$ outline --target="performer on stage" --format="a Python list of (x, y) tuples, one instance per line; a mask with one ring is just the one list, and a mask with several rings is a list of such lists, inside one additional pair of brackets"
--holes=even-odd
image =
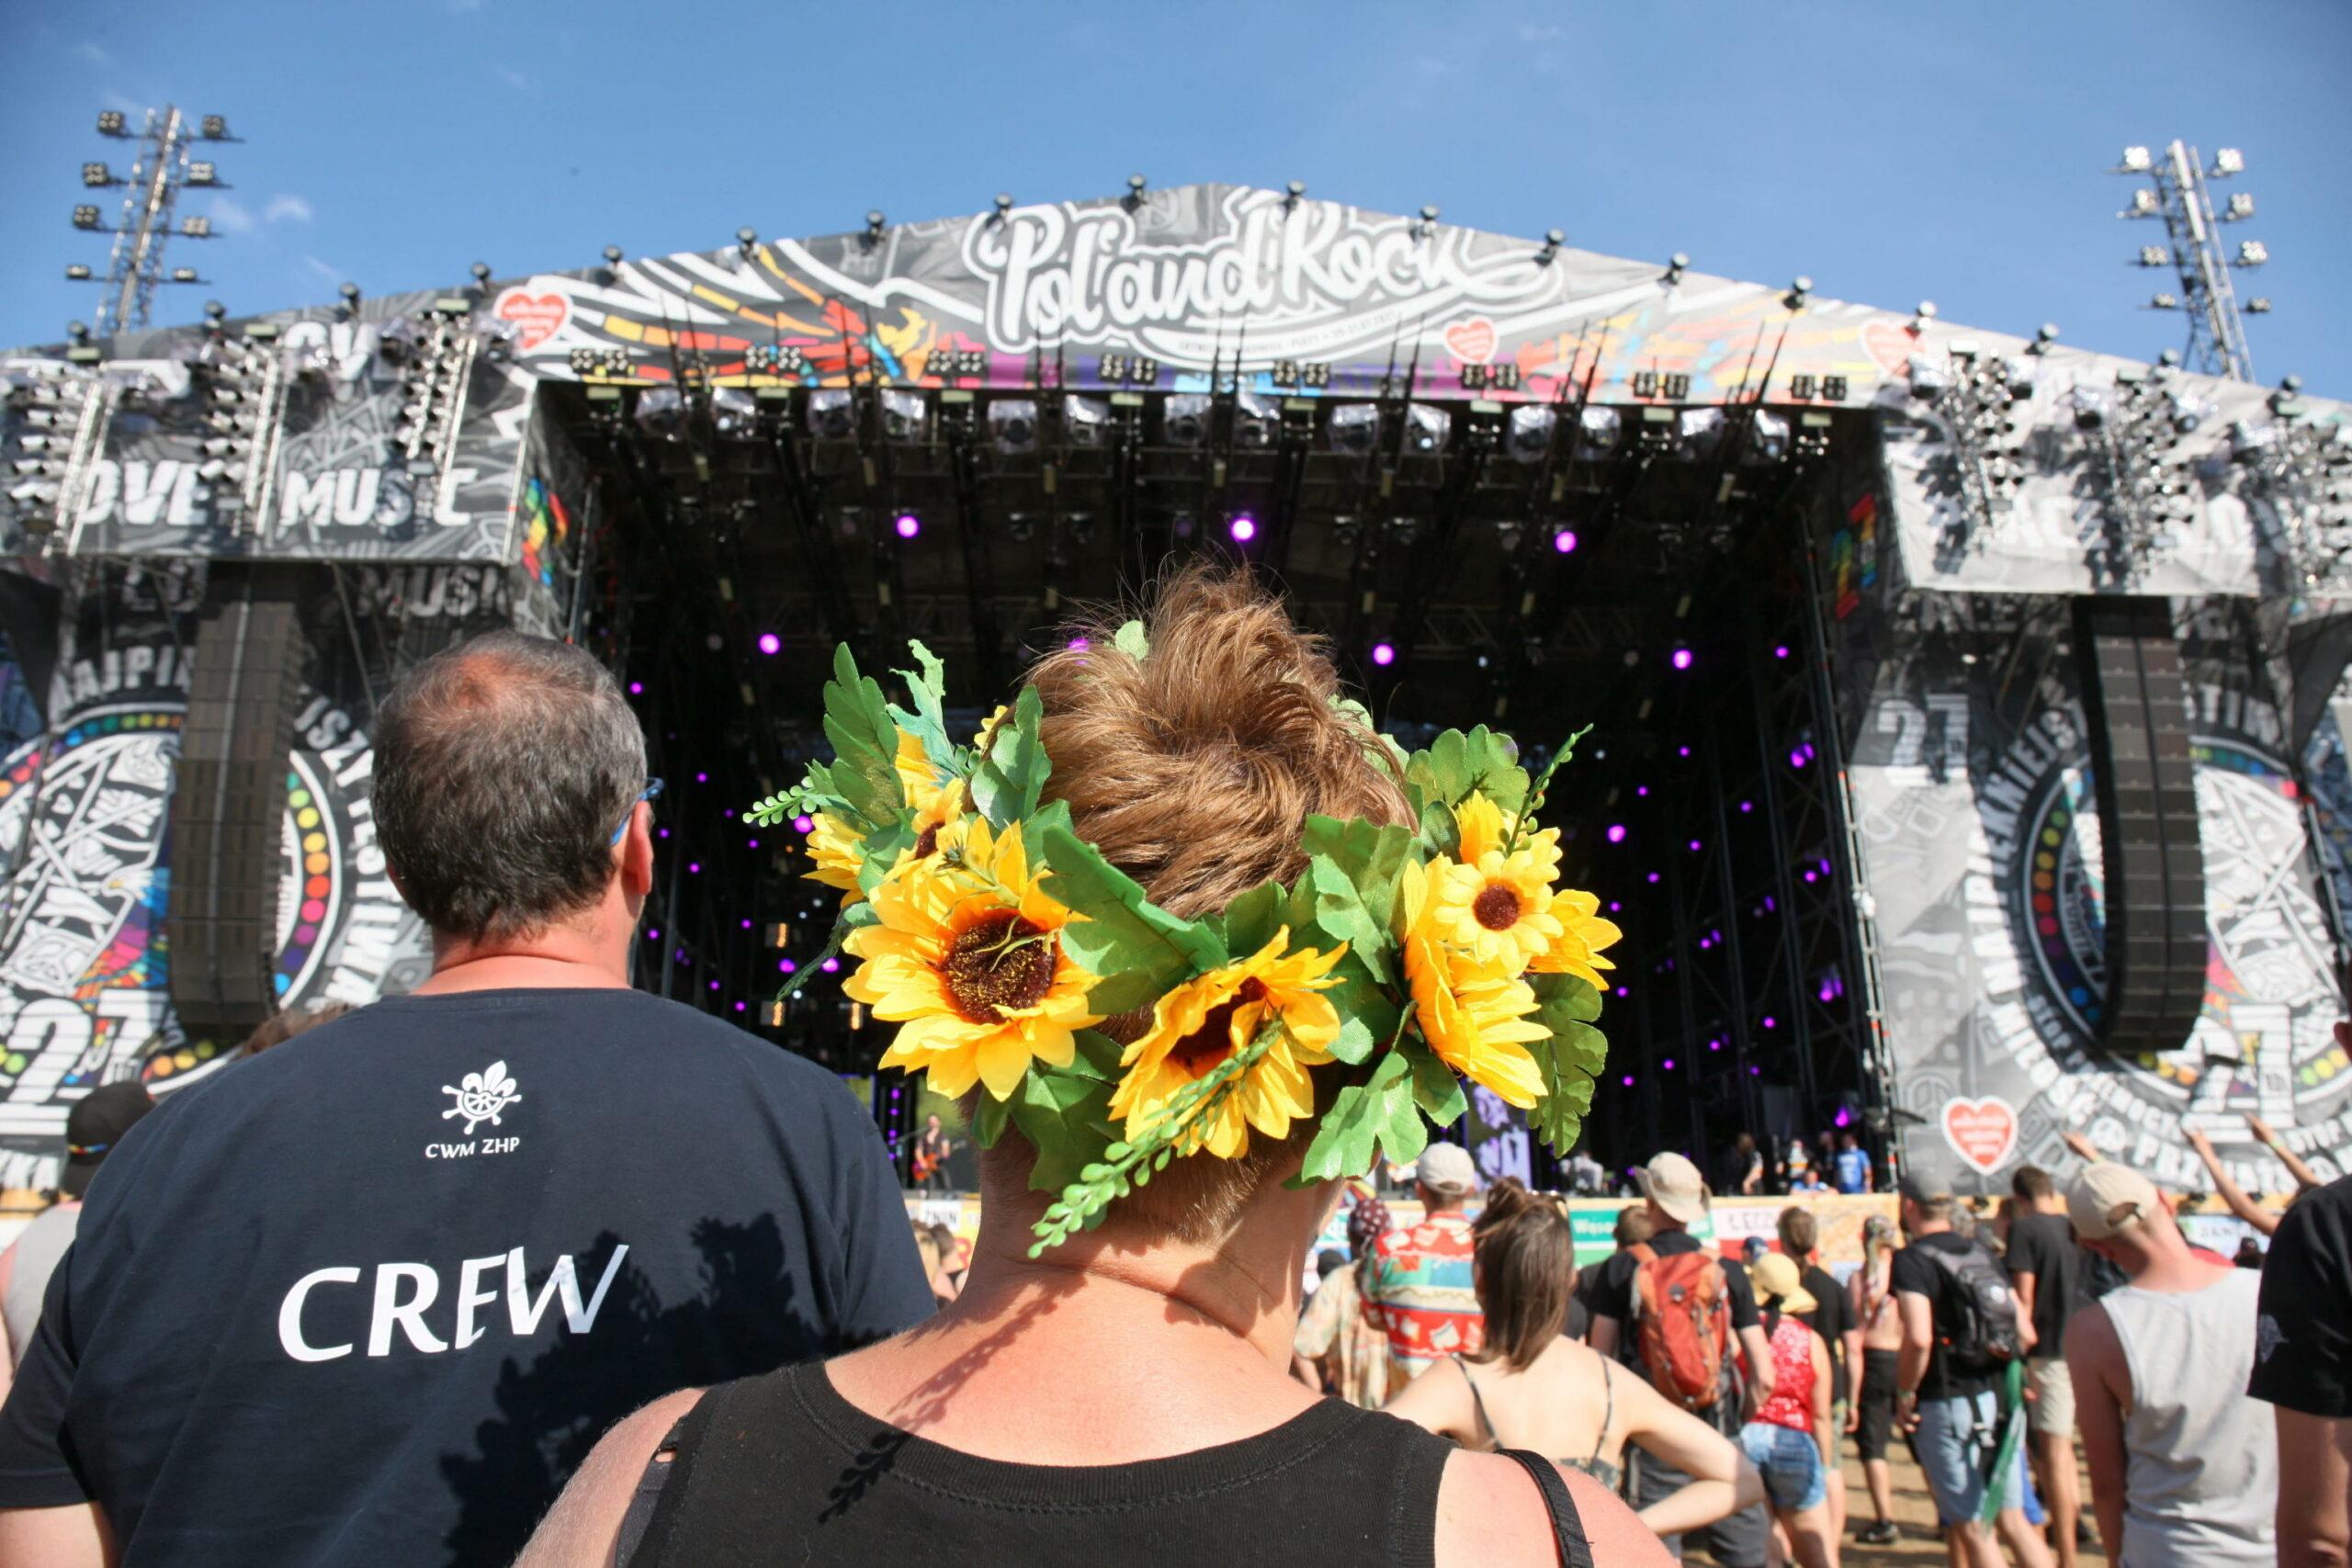
[(948, 1184), (944, 1168), (945, 1160), (956, 1145), (945, 1135), (940, 1116), (934, 1113), (928, 1116), (923, 1129), (915, 1141), (910, 1158), (910, 1172), (914, 1186), (921, 1190), (946, 1190)]

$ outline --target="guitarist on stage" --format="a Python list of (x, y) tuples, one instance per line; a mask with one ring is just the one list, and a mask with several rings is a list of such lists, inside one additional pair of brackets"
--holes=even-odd
[(918, 1190), (945, 1190), (948, 1185), (943, 1165), (955, 1146), (944, 1132), (939, 1116), (934, 1113), (928, 1116), (923, 1129), (913, 1145), (910, 1160), (910, 1171), (913, 1184)]

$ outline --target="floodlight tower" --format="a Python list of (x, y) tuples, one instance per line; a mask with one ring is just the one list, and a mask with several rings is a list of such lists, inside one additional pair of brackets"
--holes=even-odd
[(164, 267), (164, 248), (174, 234), (195, 241), (213, 238), (210, 219), (195, 215), (174, 222), (175, 204), (183, 187), (226, 188), (212, 160), (192, 156), (196, 144), (233, 141), (222, 116), (204, 115), (193, 130), (175, 106), (146, 111), (142, 129), (132, 132), (121, 110), (101, 111), (96, 127), (100, 135), (132, 143), (137, 149), (129, 173), (119, 175), (105, 161), (84, 163), (82, 183), (91, 193), (119, 186), (125, 191), (118, 223), (109, 231), (96, 204), (84, 203), (73, 209), (74, 229), (114, 235), (107, 267), (102, 278), (83, 263), (66, 267), (69, 280), (102, 282), (105, 293), (96, 315), (96, 333), (105, 336), (148, 325), (154, 291), (160, 283), (197, 284), (204, 281), (194, 267)]
[[(2253, 218), (2256, 207), (2251, 194), (2234, 191), (2217, 213), (2208, 182), (2229, 178), (2244, 172), (2244, 155), (2235, 148), (2220, 148), (2210, 168), (2203, 166), (2198, 150), (2176, 139), (2157, 156), (2146, 146), (2126, 146), (2115, 173), (2147, 177), (2151, 186), (2133, 191), (2131, 203), (2119, 216), (2128, 219), (2162, 218), (2171, 245), (2142, 245), (2136, 259), (2143, 267), (2174, 266), (2179, 278), (2180, 293), (2160, 290), (2149, 299), (2150, 309), (2183, 310), (2189, 325), (2183, 359), (2189, 369), (2244, 381), (2255, 378), (2251, 357), (2231, 269), (2258, 267), (2269, 259), (2266, 244), (2256, 240), (2239, 241), (2230, 253), (2222, 237), (2222, 224)], [(2256, 296), (2242, 307), (2246, 314), (2267, 314), (2271, 301)]]

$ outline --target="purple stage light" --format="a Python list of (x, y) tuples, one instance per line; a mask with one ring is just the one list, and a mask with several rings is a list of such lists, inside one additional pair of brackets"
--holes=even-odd
[(748, 848), (754, 850), (759, 849), (759, 840), (756, 839), (752, 839), (748, 840)]
[(775, 656), (781, 652), (781, 640), (779, 636), (773, 632), (763, 632), (757, 638), (757, 647), (763, 655)]
[(1254, 539), (1257, 532), (1257, 525), (1252, 517), (1245, 513), (1233, 517), (1228, 525), (1229, 536), (1238, 543), (1247, 544)]
[(1801, 769), (1806, 765), (1807, 756), (1804, 748), (1792, 750), (1789, 755), (1789, 761), (1792, 768)]
[(1069, 651), (1085, 651), (1090, 648), (1091, 643), (1089, 638), (1082, 637), (1069, 638), (1066, 646)]
[(697, 772), (695, 775), (695, 782), (699, 784), (707, 782), (707, 772)]
[(1671, 1058), (1666, 1058), (1662, 1064), (1663, 1069), (1670, 1072), (1674, 1070), (1676, 1066), (1675, 1060)]
[(1393, 664), (1396, 657), (1396, 650), (1390, 643), (1383, 641), (1374, 644), (1371, 651), (1371, 657), (1374, 665), (1385, 668)]
[(701, 869), (701, 863), (697, 862), (690, 862), (686, 869), (689, 874), (698, 874)]
[(1693, 839), (1688, 841), (1688, 850), (1691, 852), (1699, 852), (1702, 847), (1702, 840)]
[(1636, 785), (1636, 792), (1637, 797), (1645, 797), (1649, 792), (1645, 784)]
[(1744, 799), (1738, 802), (1738, 809), (1743, 814), (1747, 814), (1753, 811), (1753, 802)]
[(789, 975), (797, 972), (797, 965), (795, 960), (788, 956), (780, 960), (778, 964), (779, 972)]
[(898, 515), (894, 524), (895, 532), (900, 539), (912, 540), (922, 532), (921, 519), (913, 513), (904, 513)]
[(1720, 1052), (1723, 1043), (1720, 1038), (1711, 1038), (1707, 1043), (1711, 1052)]
[(1690, 670), (1693, 661), (1692, 652), (1688, 648), (1677, 648), (1671, 653), (1669, 661), (1673, 669), (1679, 671)]
[(1752, 1065), (1747, 1068), (1751, 1076), (1760, 1076), (1760, 1066)]
[(733, 1004), (733, 1010), (740, 1013), (747, 1010), (747, 1005), (745, 1001), (738, 999)]
[(1653, 871), (1647, 874), (1646, 880), (1650, 885), (1655, 885), (1660, 882), (1662, 874)]
[(1621, 998), (1624, 998), (1630, 996), (1629, 987), (1620, 986), (1615, 990), (1615, 995)]
[(1686, 744), (1678, 747), (1678, 757), (1687, 759), (1691, 755), (1691, 748)]
[(821, 971), (829, 974), (837, 972), (839, 968), (839, 962), (837, 958), (829, 957), (822, 962), (820, 966)]
[(1633, 1087), (1635, 1078), (1631, 1075), (1624, 1075), (1621, 1080), (1622, 1085), (1628, 1088)]
[(1578, 536), (1573, 529), (1562, 528), (1554, 533), (1553, 547), (1555, 552), (1563, 555), (1573, 553), (1578, 546)]
[(813, 818), (805, 813), (795, 817), (792, 825), (797, 831), (806, 834), (813, 830)]
[(752, 929), (753, 922), (748, 918), (742, 918), (740, 921), (740, 929), (748, 930)]
[(1774, 651), (1774, 658), (1781, 660), (1784, 660), (1790, 657), (1791, 650), (1787, 645), (1776, 645)]
[(707, 988), (712, 991), (718, 991), (720, 987), (720, 982), (717, 979), (713, 979), (708, 982)]
[(1623, 841), (1627, 835), (1627, 829), (1623, 824), (1611, 824), (1606, 830), (1606, 838), (1610, 843), (1618, 843)]
[(665, 840), (670, 837), (670, 831), (666, 827), (657, 828), (657, 837)]
[(659, 942), (661, 934), (657, 929), (649, 929), (644, 934), (644, 939), (649, 942)]
[(1834, 1118), (1834, 1124), (1838, 1127), (1842, 1129), (1850, 1123), (1850, 1114), (1848, 1109), (1841, 1106), (1837, 1112)]
[(1761, 1021), (1761, 1027), (1766, 1030), (1774, 1030), (1777, 1026), (1776, 1018), (1772, 1015), (1765, 1015)]
[(1620, 912), (1622, 908), (1621, 901), (1611, 899), (1608, 905), (1608, 909), (1612, 913)]
[(631, 695), (640, 695), (643, 692), (643, 685), (641, 682), (633, 681), (628, 683), (628, 690)]

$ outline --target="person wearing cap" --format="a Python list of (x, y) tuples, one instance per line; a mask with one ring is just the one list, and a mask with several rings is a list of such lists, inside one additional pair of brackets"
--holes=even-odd
[(0, 1257), (0, 1323), (4, 1323), (9, 1352), (6, 1370), (11, 1375), (30, 1346), (51, 1274), (75, 1238), (90, 1179), (130, 1128), (155, 1105), (146, 1088), (137, 1081), (124, 1080), (96, 1087), (71, 1108), (66, 1122), (66, 1154), (59, 1181), (60, 1201), (35, 1218)]
[[(1592, 1293), (1589, 1343), (1598, 1353), (1640, 1368), (1637, 1331), (1638, 1274), (1645, 1261), (1704, 1250), (1688, 1228), (1707, 1213), (1707, 1190), (1695, 1165), (1681, 1154), (1666, 1150), (1634, 1173), (1652, 1230), (1648, 1240), (1612, 1256), (1600, 1267)], [(1666, 1541), (1678, 1559), (1688, 1543), (1706, 1545), (1721, 1568), (1760, 1568), (1768, 1560), (1770, 1522), (1762, 1504), (1741, 1509), (1699, 1531)], [(1731, 1326), (1745, 1358), (1753, 1398), (1760, 1404), (1773, 1393), (1771, 1357), (1746, 1269), (1723, 1268), (1723, 1288)], [(1742, 1404), (1733, 1356), (1725, 1354), (1718, 1398), (1699, 1414), (1726, 1438), (1736, 1438), (1742, 1425)], [(1633, 1501), (1640, 1509), (1684, 1486), (1690, 1477), (1650, 1456), (1643, 1456), (1635, 1469)]]
[(1989, 1532), (1978, 1517), (1994, 1477), (2002, 1432), (1998, 1373), (1979, 1365), (1959, 1365), (1947, 1348), (1972, 1332), (1954, 1265), (2000, 1269), (1981, 1243), (1955, 1232), (1955, 1197), (1907, 1175), (1899, 1185), (1901, 1224), (1911, 1243), (1894, 1256), (1890, 1274), (1904, 1336), (1897, 1371), (1896, 1423), (1914, 1431), (1916, 1451), (1949, 1539), (1959, 1542), (1960, 1561), (1973, 1568), (2000, 1568), (2000, 1543), (2007, 1544), (2023, 1568), (2050, 1568), (2051, 1551), (2023, 1513), (2024, 1472), (2022, 1447), (2011, 1454), (1997, 1481), (2004, 1499)]
[(2081, 1245), (2117, 1264), (2129, 1281), (2074, 1314), (2064, 1344), (2099, 1533), (2108, 1560), (2141, 1568), (2270, 1564), (2279, 1560), (2272, 1525), (2280, 1472), (2273, 1423), (2258, 1404), (2245, 1397), (2258, 1349), (2259, 1280), (2249, 1272), (2194, 1257), (2168, 1205), (2146, 1177), (2121, 1164), (2102, 1160), (2076, 1175), (2067, 1193), (2068, 1216)]
[(1828, 1478), (1837, 1467), (1833, 1364), (1826, 1340), (1805, 1318), (1822, 1306), (1805, 1284), (1795, 1258), (1784, 1252), (1769, 1252), (1751, 1267), (1752, 1284), (1763, 1303), (1761, 1314), (1774, 1375), (1774, 1388), (1740, 1431), (1740, 1447), (1763, 1476), (1767, 1501), (1776, 1520), (1787, 1533), (1798, 1562), (1807, 1568), (1826, 1568), (1836, 1562), (1838, 1534), (1829, 1506)]
[(1294, 1372), (1311, 1388), (1325, 1390), (1361, 1408), (1378, 1409), (1390, 1394), (1389, 1348), (1384, 1327), (1372, 1323), (1365, 1309), (1365, 1281), (1378, 1242), (1390, 1232), (1390, 1219), (1385, 1206), (1367, 1194), (1356, 1197), (1346, 1222), (1351, 1261), (1327, 1275), (1306, 1306), (1293, 1340)]
[(1457, 1353), (1473, 1354), (1482, 1348), (1485, 1322), (1475, 1290), (1473, 1229), (1464, 1206), (1478, 1186), (1476, 1167), (1468, 1151), (1457, 1144), (1431, 1143), (1423, 1150), (1415, 1168), (1415, 1190), (1425, 1210), (1419, 1224), (1384, 1235), (1374, 1243), (1363, 1287), (1368, 1312), (1386, 1333), (1389, 1351), (1389, 1397), (1396, 1393), (1433, 1362)]

